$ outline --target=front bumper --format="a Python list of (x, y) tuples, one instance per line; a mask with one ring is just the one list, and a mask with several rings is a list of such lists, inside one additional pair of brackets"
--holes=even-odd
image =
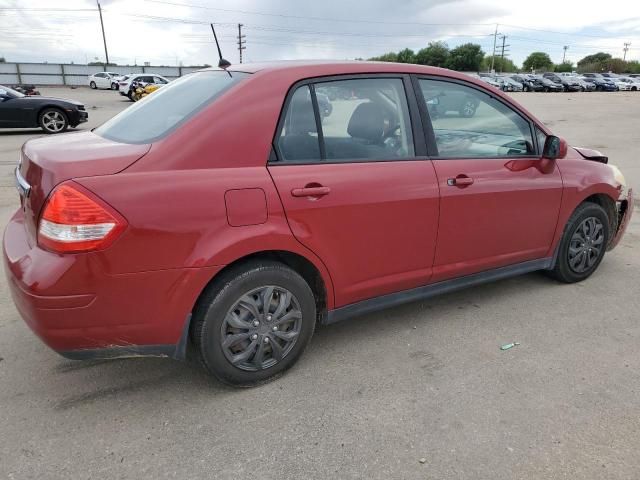
[(26, 323), (45, 344), (67, 358), (95, 358), (149, 355), (158, 356), (183, 357), (190, 313), (202, 288), (221, 267), (208, 267), (192, 269), (177, 269), (117, 274), (107, 273), (108, 263), (100, 253), (59, 255), (39, 248), (28, 235), (22, 210), (17, 210), (5, 229), (3, 244), (5, 272), (16, 308)]
[(610, 242), (608, 248), (610, 250), (616, 247), (624, 235), (629, 224), (633, 213), (634, 207), (633, 190), (629, 189), (626, 194), (621, 197), (617, 203), (618, 217), (618, 225), (616, 233)]
[(74, 127), (81, 123), (84, 123), (88, 121), (88, 113), (86, 110), (72, 109), (68, 109), (67, 113), (69, 120), (69, 124)]

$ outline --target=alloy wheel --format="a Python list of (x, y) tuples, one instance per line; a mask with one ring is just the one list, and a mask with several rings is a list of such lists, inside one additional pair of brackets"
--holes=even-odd
[(568, 256), (569, 267), (576, 273), (583, 273), (592, 268), (596, 263), (603, 252), (604, 246), (604, 227), (601, 221), (595, 217), (588, 217), (581, 222), (574, 232), (569, 243)]
[(42, 124), (46, 130), (53, 133), (57, 133), (63, 131), (66, 125), (66, 120), (61, 112), (54, 110), (52, 110), (45, 113), (42, 118)]
[(468, 101), (464, 104), (463, 108), (463, 112), (464, 116), (469, 117), (473, 116), (475, 112), (476, 108), (474, 103), (472, 101)]
[(246, 293), (229, 309), (221, 325), (221, 344), (224, 355), (231, 364), (240, 369), (248, 371), (256, 371), (269, 368), (277, 364), (291, 352), (300, 334), (302, 326), (302, 310), (296, 297), (289, 290), (276, 286), (264, 286)]

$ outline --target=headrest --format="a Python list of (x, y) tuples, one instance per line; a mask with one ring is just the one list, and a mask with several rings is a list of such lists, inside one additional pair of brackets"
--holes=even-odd
[(375, 103), (368, 102), (359, 104), (354, 111), (350, 119), (347, 130), (349, 135), (353, 137), (367, 140), (374, 143), (382, 141), (384, 134), (390, 127), (390, 121), (388, 113), (383, 107)]
[(301, 98), (298, 96), (294, 96), (289, 107), (289, 114), (290, 116), (288, 124), (289, 130), (286, 134), (302, 134), (317, 133), (317, 128), (313, 108), (309, 97)]

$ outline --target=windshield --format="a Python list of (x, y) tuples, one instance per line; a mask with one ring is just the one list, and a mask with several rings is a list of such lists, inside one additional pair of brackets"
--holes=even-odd
[(24, 94), (5, 86), (1, 85), (0, 86), (0, 90), (4, 90), (7, 94), (13, 97), (22, 97), (26, 96)]
[(164, 136), (187, 120), (227, 90), (247, 77), (247, 73), (235, 72), (231, 75), (224, 71), (201, 71), (184, 76), (164, 86), (109, 120), (93, 132), (107, 139), (122, 143), (150, 143)]

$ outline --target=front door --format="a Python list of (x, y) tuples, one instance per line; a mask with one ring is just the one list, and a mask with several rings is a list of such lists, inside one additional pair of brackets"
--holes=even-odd
[[(438, 281), (548, 256), (557, 223), (563, 187), (559, 170), (553, 162), (542, 160), (535, 127), (530, 121), (511, 107), (479, 88), (463, 83), (429, 79), (419, 79), (419, 88), (428, 111), (455, 98), (462, 105), (447, 107), (448, 111), (438, 110), (438, 116), (431, 116), (432, 131), (431, 142), (435, 147), (431, 153), (441, 191), (440, 223), (432, 281)], [(474, 109), (466, 110), (462, 106), (474, 104)]]
[(439, 209), (438, 185), (432, 163), (416, 152), (403, 78), (369, 77), (302, 85), (290, 96), (275, 144), (278, 160), (270, 162), (269, 169), (283, 204), (291, 230), (298, 240), (317, 255), (326, 265), (334, 282), (336, 307), (373, 297), (426, 284), (430, 279), (436, 240)]

